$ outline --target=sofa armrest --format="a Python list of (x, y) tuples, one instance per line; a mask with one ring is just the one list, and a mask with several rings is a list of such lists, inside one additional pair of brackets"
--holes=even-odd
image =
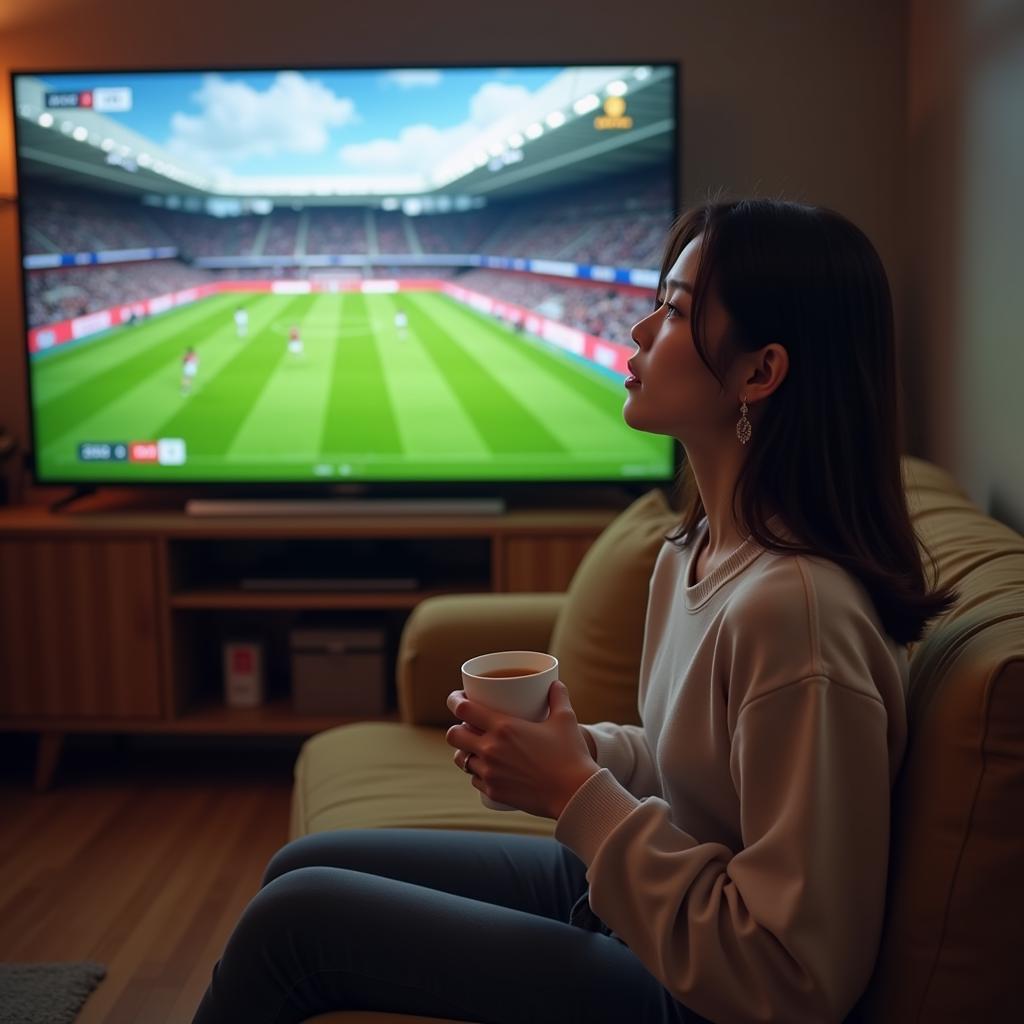
[(425, 600), (416, 606), (406, 622), (401, 635), (397, 665), (398, 705), (402, 721), (414, 725), (448, 727), (457, 721), (445, 707), (447, 694), (461, 687), (460, 668), (466, 660), (479, 654), (504, 650), (526, 650), (547, 651), (554, 624), (565, 598), (565, 593), (480, 593), (436, 596)]

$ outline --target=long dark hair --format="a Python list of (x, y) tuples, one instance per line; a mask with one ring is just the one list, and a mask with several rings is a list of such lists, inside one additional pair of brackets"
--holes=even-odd
[[(845, 569), (865, 586), (886, 632), (901, 645), (920, 640), (926, 622), (948, 610), (958, 595), (949, 588), (928, 589), (920, 553), (926, 550), (910, 521), (901, 472), (902, 426), (891, 295), (882, 261), (864, 232), (833, 210), (776, 199), (745, 199), (735, 201), (710, 200), (686, 211), (673, 225), (662, 262), (659, 301), (668, 271), (690, 240), (703, 235), (690, 308), (695, 350), (720, 383), (733, 356), (776, 342), (787, 349), (790, 370), (781, 384), (765, 401), (732, 495), (754, 540), (770, 551), (826, 558)], [(685, 547), (706, 512), (689, 463), (683, 461), (675, 504), (683, 511), (681, 525), (665, 539)], [(703, 330), (708, 291), (715, 293), (732, 320), (720, 351), (710, 360)], [(765, 523), (776, 512), (798, 543), (791, 543), (773, 533)]]

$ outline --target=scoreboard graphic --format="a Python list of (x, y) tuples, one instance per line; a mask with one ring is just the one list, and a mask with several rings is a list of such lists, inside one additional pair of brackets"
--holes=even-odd
[(119, 87), (97, 87), (92, 89), (77, 91), (48, 91), (45, 97), (46, 107), (50, 109), (91, 109), (99, 113), (123, 113), (132, 110), (132, 87), (117, 86)]

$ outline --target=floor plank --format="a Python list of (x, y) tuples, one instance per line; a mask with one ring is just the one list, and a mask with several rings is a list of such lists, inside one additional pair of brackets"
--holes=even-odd
[(0, 735), (0, 961), (35, 962), (94, 960), (107, 966), (107, 976), (89, 998), (75, 1024), (118, 1024), (142, 1020), (150, 1024), (188, 1024), (207, 984), (213, 967), (237, 919), (258, 887), (268, 859), (286, 841), (293, 766), (300, 740), (220, 747), (178, 739), (169, 745), (91, 737), (69, 739), (51, 791), (33, 791), (34, 739), (16, 734)]

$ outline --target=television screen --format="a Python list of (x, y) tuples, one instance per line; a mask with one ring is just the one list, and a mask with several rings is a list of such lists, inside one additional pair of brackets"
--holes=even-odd
[(631, 325), (653, 307), (663, 242), (676, 211), (676, 65), (638, 65), (14, 73), (13, 89), (35, 478), (44, 483), (586, 482), (667, 481), (675, 468), (672, 439), (631, 430), (621, 418)]

